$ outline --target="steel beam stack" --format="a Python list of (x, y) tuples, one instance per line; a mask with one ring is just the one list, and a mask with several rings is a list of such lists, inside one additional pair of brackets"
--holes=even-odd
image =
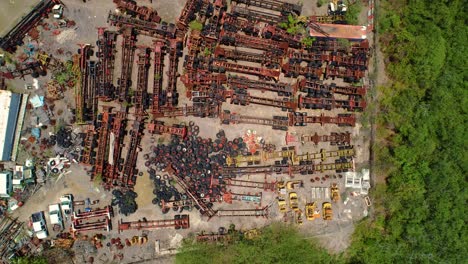
[(136, 46), (136, 37), (135, 33), (131, 27), (128, 27), (123, 30), (122, 56), (122, 60), (121, 62), (122, 66), (121, 71), (121, 76), (118, 82), (118, 97), (120, 101), (129, 101), (128, 95), (128, 91), (131, 85), (131, 79), (135, 52)]
[(139, 19), (126, 16), (110, 12), (109, 11), (108, 19), (108, 23), (114, 26), (122, 28), (127, 27), (131, 27), (138, 33), (152, 37), (158, 38), (163, 37), (171, 38), (175, 38), (176, 32), (176, 27), (173, 23), (169, 24), (163, 22), (160, 24), (155, 22), (145, 21)]
[(181, 229), (186, 229), (190, 227), (189, 215), (175, 215), (173, 219), (159, 220), (142, 220), (130, 222), (125, 222), (121, 219), (118, 224), (118, 229), (119, 233), (123, 231), (130, 230), (151, 230), (168, 228)]
[(202, 2), (206, 2), (206, 0), (189, 0), (187, 1), (186, 1), (185, 5), (178, 19), (177, 26), (178, 29), (184, 32), (187, 30), (188, 26), (191, 21), (195, 20), (195, 13), (199, 11), (202, 4)]
[(267, 65), (271, 67), (279, 66), (282, 61), (282, 57), (274, 53), (267, 51), (260, 53), (248, 52), (246, 51), (225, 49), (217, 46), (214, 53), (215, 57), (229, 59), (237, 62), (238, 60), (259, 63), (263, 65)]
[(149, 7), (143, 6), (137, 6), (136, 2), (132, 0), (113, 0), (113, 1), (117, 6), (118, 9), (125, 13), (130, 14), (136, 16), (138, 16), (139, 19), (152, 22), (159, 23), (161, 20), (161, 18), (156, 11)]
[(165, 104), (165, 102), (161, 102), (162, 100), (161, 95), (163, 91), (162, 87), (163, 83), (163, 71), (164, 67), (165, 47), (165, 42), (157, 40), (158, 41), (154, 41), (154, 70), (153, 91), (152, 110), (152, 114), (159, 113), (160, 103)]
[(279, 96), (291, 96), (295, 95), (296, 91), (296, 86), (285, 83), (279, 82), (270, 82), (262, 80), (253, 80), (245, 77), (233, 75), (228, 75), (227, 83), (231, 89), (253, 89), (263, 91), (270, 91), (278, 93)]
[(273, 118), (260, 118), (258, 117), (241, 115), (233, 113), (227, 110), (224, 110), (220, 117), (222, 124), (254, 124), (272, 126), (273, 129), (288, 131), (289, 118), (281, 116), (273, 116)]
[(329, 142), (331, 146), (338, 145), (342, 145), (346, 146), (350, 145), (351, 141), (351, 133), (347, 132), (339, 133), (335, 132), (331, 132), (330, 135), (319, 135), (316, 133), (312, 135), (313, 134), (304, 134), (299, 137), (286, 133), (286, 144), (288, 145), (292, 143), (296, 143), (299, 142), (303, 144), (310, 142), (312, 142), (316, 145), (321, 142)]
[(103, 176), (103, 172), (107, 162), (108, 143), (109, 137), (109, 133), (112, 126), (112, 121), (113, 115), (111, 112), (111, 107), (104, 106), (102, 115), (98, 117), (99, 137), (97, 154), (94, 169), (94, 177)]
[(338, 108), (342, 108), (348, 111), (362, 111), (366, 107), (366, 103), (364, 99), (355, 96), (351, 96), (346, 100), (331, 98), (323, 98), (305, 97), (299, 94), (298, 102), (298, 106), (301, 110), (302, 108), (311, 109), (323, 109), (330, 110)]
[(289, 118), (288, 118), (290, 126), (304, 126), (310, 123), (317, 123), (322, 125), (327, 124), (335, 124), (339, 126), (354, 126), (356, 121), (356, 116), (353, 114), (339, 114), (336, 116), (326, 116), (324, 113), (319, 116), (307, 116), (307, 113), (303, 112), (295, 112), (293, 113), (289, 113)]
[(116, 54), (115, 44), (117, 37), (118, 33), (113, 31), (108, 31), (103, 28), (98, 28), (98, 39), (97, 43), (98, 51), (96, 54), (99, 60), (98, 65), (98, 72), (97, 89), (96, 93), (99, 98), (104, 101), (109, 101), (115, 98), (115, 88), (113, 84), (113, 80), (115, 59), (115, 52)]
[(243, 35), (233, 33), (222, 30), (220, 34), (220, 41), (219, 39), (220, 44), (231, 46), (238, 46), (243, 47), (263, 50), (277, 53), (279, 55), (286, 54), (288, 49), (288, 42), (283, 42), (272, 40), (255, 37)]
[(148, 82), (150, 63), (150, 59), (151, 49), (144, 47), (140, 52), (138, 56), (138, 62), (137, 89), (135, 90), (134, 99), (135, 115), (142, 116), (146, 115), (147, 101), (147, 96)]
[(363, 97), (366, 95), (367, 87), (365, 86), (338, 86), (334, 83), (329, 84), (325, 84), (315, 81), (305, 79), (301, 79), (303, 80), (298, 81), (298, 86), (300, 91), (307, 93), (307, 97), (318, 97), (316, 98), (325, 97), (331, 97), (335, 94), (339, 94), (351, 96)]
[(233, 2), (235, 2), (239, 4), (244, 4), (247, 6), (260, 7), (258, 8), (268, 9), (274, 11), (281, 12), (282, 15), (286, 15), (291, 14), (300, 15), (302, 11), (302, 5), (289, 3), (277, 0), (233, 0)]
[(233, 6), (231, 9), (232, 14), (236, 16), (244, 18), (250, 20), (257, 20), (266, 23), (273, 24), (277, 24), (287, 20), (287, 17), (285, 17), (279, 14), (272, 14), (271, 12), (267, 12), (263, 11), (250, 9), (243, 7), (237, 6)]
[(271, 69), (263, 67), (257, 67), (242, 65), (221, 60), (218, 59), (213, 61), (211, 66), (211, 70), (222, 73), (229, 71), (254, 75), (264, 78), (273, 79), (275, 80), (279, 78), (280, 73), (279, 69)]

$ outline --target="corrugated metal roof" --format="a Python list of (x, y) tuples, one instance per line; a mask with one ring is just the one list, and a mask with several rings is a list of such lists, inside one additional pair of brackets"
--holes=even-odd
[[(21, 103), (21, 94), (17, 94), (6, 91), (2, 91), (0, 94), (2, 103), (2, 110), (8, 111), (8, 115), (5, 122), (0, 127), (0, 137), (2, 142), (0, 152), (0, 160), (4, 161), (7, 160), (11, 160), (12, 148), (13, 150), (17, 120), (18, 122), (18, 114), (20, 109)], [(5, 118), (2, 120), (5, 121)]]

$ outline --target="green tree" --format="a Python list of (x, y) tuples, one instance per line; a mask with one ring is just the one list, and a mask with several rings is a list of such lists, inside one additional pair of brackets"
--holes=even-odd
[(189, 23), (189, 28), (193, 30), (201, 31), (203, 29), (203, 25), (200, 21), (196, 20), (194, 20)]
[(12, 261), (13, 264), (47, 264), (47, 260), (45, 258), (37, 256), (31, 257), (33, 256), (29, 256), (27, 257), (22, 257), (14, 258)]

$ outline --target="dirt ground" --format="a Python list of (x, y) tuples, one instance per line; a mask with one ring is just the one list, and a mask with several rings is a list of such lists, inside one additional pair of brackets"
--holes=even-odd
[[(171, 258), (156, 259), (155, 242), (160, 240), (162, 249), (175, 248), (182, 237), (202, 231), (215, 232), (221, 227), (227, 227), (233, 222), (238, 229), (260, 228), (274, 221), (291, 221), (290, 217), (284, 217), (279, 213), (275, 192), (263, 192), (261, 205), (236, 202), (232, 204), (216, 204), (216, 209), (252, 208), (269, 206), (269, 219), (257, 218), (213, 218), (209, 222), (201, 218), (196, 210), (190, 212), (191, 228), (187, 230), (174, 230), (170, 229), (147, 232), (149, 239), (148, 243), (141, 246), (125, 247), (123, 263), (142, 262), (147, 259), (149, 263), (171, 263)], [(335, 252), (341, 252), (348, 247), (354, 223), (363, 217), (365, 207), (362, 197), (351, 196), (349, 191), (344, 189), (344, 178), (311, 183), (310, 176), (297, 175), (294, 179), (304, 180), (304, 188), (295, 189), (299, 196), (300, 207), (303, 211), (306, 202), (316, 201), (319, 206), (329, 198), (313, 199), (311, 193), (311, 187), (329, 187), (332, 182), (338, 182), (342, 196), (342, 201), (333, 205), (334, 215), (332, 222), (319, 219), (308, 221), (303, 217), (304, 224), (299, 228), (309, 237), (318, 238), (324, 246)], [(108, 12), (115, 8), (112, 1), (88, 0), (86, 4), (76, 0), (63, 0), (66, 6), (65, 16), (76, 22), (76, 27), (72, 30), (62, 32), (55, 37), (49, 32), (43, 33), (39, 47), (63, 59), (78, 49), (77, 43), (95, 43), (97, 38), (96, 27), (102, 26), (110, 28), (106, 22)], [(82, 166), (73, 164), (70, 169), (71, 172), (49, 182), (42, 188), (21, 208), (15, 211), (20, 220), (27, 221), (32, 212), (43, 210), (47, 211), (47, 205), (56, 202), (61, 195), (72, 192), (78, 200), (88, 198), (101, 201), (96, 207), (100, 207), (109, 204), (112, 195), (89, 181), (89, 177)], [(116, 228), (119, 220), (128, 221), (137, 221), (144, 217), (149, 220), (170, 219), (176, 214), (172, 211), (163, 215), (158, 207), (152, 204), (153, 194), (152, 183), (146, 170), (142, 156), (150, 151), (150, 147), (168, 136), (151, 136), (145, 130), (136, 167), (145, 174), (138, 178), (136, 186), (138, 211), (127, 217), (116, 215), (113, 220), (114, 230), (108, 234), (105, 243), (112, 238), (130, 238), (136, 235), (142, 235), (143, 231), (126, 231), (119, 235)], [(168, 124), (193, 121), (200, 127), (200, 136), (214, 138), (219, 129), (223, 129), (228, 139), (241, 136), (249, 130), (254, 131), (269, 143), (276, 145), (278, 149), (286, 144), (284, 131), (275, 131), (269, 127), (257, 125), (222, 125), (218, 119), (212, 119), (192, 117), (162, 119)], [(326, 125), (310, 124), (306, 127), (290, 127), (288, 132), (298, 134), (328, 134), (332, 132), (351, 132), (356, 152), (355, 163), (357, 169), (368, 168), (370, 128), (358, 124), (353, 128), (339, 127), (335, 125)], [(184, 0), (154, 1), (153, 5), (165, 22), (175, 22), (184, 4)], [(231, 105), (226, 102), (222, 107), (237, 113), (262, 117), (270, 117), (274, 115), (287, 115), (279, 109), (268, 107)], [(105, 247), (99, 250), (94, 263), (110, 263), (114, 254), (118, 252), (114, 247)], [(304, 1), (303, 16), (326, 14), (326, 5), (318, 9), (315, 1)], [(296, 143), (298, 153), (317, 152), (323, 149), (334, 149), (324, 142), (317, 145)], [(240, 178), (246, 180), (270, 181), (291, 180), (288, 175), (253, 175)], [(62, 109), (64, 113), (62, 118), (69, 118), (68, 107), (74, 104), (70, 90), (64, 100), (55, 102), (57, 109)], [(118, 37), (115, 73), (115, 83), (120, 73), (120, 50), (121, 37)], [(16, 80), (8, 84), (21, 91), (24, 84), (32, 82), (31, 77), (26, 77), (26, 81)], [(189, 103), (185, 97), (185, 86), (178, 80), (177, 86), (181, 95), (180, 104)], [(253, 193), (262, 191), (243, 188), (231, 188), (235, 192)], [(149, 46), (151, 42), (148, 38), (139, 36), (137, 44)], [(251, 94), (274, 98), (277, 94), (252, 91)], [(318, 110), (307, 110), (308, 115), (318, 115), (323, 112)], [(323, 111), (328, 115), (336, 115), (343, 110)], [(328, 175), (333, 179), (334, 172), (314, 175), (320, 177)], [(136, 79), (137, 69), (135, 61), (132, 79)], [(281, 81), (292, 83), (294, 79), (282, 77)], [(151, 5), (148, 0), (143, 0), (137, 4)], [(149, 79), (152, 80), (153, 65), (151, 66)], [(63, 49), (63, 55), (56, 54), (58, 49)], [(152, 84), (150, 80), (148, 90), (152, 91)], [(363, 9), (363, 20), (368, 9)], [(45, 82), (48, 78), (40, 78), (40, 82)], [(342, 202), (348, 197), (346, 205)], [(79, 255), (78, 262), (83, 261)], [(33, 91), (40, 94), (44, 91)]]

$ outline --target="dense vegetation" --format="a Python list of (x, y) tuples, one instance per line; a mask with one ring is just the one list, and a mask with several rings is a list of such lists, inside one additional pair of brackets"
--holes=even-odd
[(377, 175), (385, 177), (385, 185), (381, 179), (373, 189), (374, 211), (371, 216), (357, 225), (352, 244), (345, 256), (339, 259), (325, 254), (319, 249), (308, 243), (297, 242), (303, 240), (291, 231), (272, 232), (257, 242), (242, 242), (225, 247), (200, 245), (188, 247), (195, 250), (190, 254), (184, 252), (177, 257), (178, 263), (325, 263), (329, 262), (366, 263), (465, 263), (468, 258), (467, 206), (467, 153), (468, 140), (466, 124), (467, 118), (467, 43), (466, 8), (463, 0), (421, 0), (407, 1), (387, 0), (381, 2), (379, 21), (380, 43), (386, 58), (385, 63), (391, 82), (387, 87), (379, 87), (379, 115), (377, 121), (377, 141), (375, 145)]
[(237, 263), (241, 264), (248, 263), (279, 263), (283, 264), (318, 263), (339, 263), (338, 257), (329, 255), (326, 250), (318, 247), (310, 241), (305, 239), (293, 228), (283, 225), (276, 224), (264, 229), (260, 237), (252, 240), (240, 239), (238, 242), (226, 245), (219, 245), (200, 243), (195, 244), (187, 243), (183, 248), (182, 252), (177, 255), (176, 262), (182, 264), (188, 263), (199, 264), (224, 263)]
[(389, 171), (386, 186), (377, 186), (373, 194), (378, 201), (375, 218), (361, 223), (358, 227), (350, 253), (352, 262), (369, 263), (400, 263), (404, 262), (421, 263), (464, 263), (468, 259), (467, 250), (466, 206), (467, 202), (466, 181), (467, 157), (466, 112), (468, 106), (466, 85), (467, 71), (467, 34), (465, 1), (441, 1), (419, 0), (405, 2), (391, 0), (382, 2), (380, 19), (381, 45), (387, 58), (387, 71), (393, 82), (387, 87), (380, 87), (379, 142), (377, 151), (380, 169)]

